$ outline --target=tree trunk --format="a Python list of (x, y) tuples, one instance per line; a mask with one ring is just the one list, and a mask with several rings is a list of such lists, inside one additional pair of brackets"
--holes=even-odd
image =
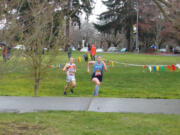
[(130, 51), (131, 45), (131, 28), (128, 28), (126, 32), (126, 38), (128, 42), (127, 43), (127, 51)]
[(68, 2), (67, 12), (66, 25), (66, 37), (68, 42), (69, 42), (70, 36), (70, 16), (71, 4), (71, 0), (67, 0)]
[(66, 20), (66, 38), (69, 43), (70, 35), (70, 19), (68, 17)]
[(108, 47), (109, 49), (111, 46), (111, 42), (107, 41)]
[(131, 41), (130, 37), (128, 37), (128, 40), (127, 51), (130, 51)]
[(39, 78), (35, 78), (34, 89), (34, 95), (37, 96), (38, 95), (39, 83), (40, 79)]
[(38, 94), (39, 85), (40, 81), (40, 65), (36, 63), (35, 67), (34, 68), (34, 82), (35, 80), (34, 85), (34, 95), (37, 96)]

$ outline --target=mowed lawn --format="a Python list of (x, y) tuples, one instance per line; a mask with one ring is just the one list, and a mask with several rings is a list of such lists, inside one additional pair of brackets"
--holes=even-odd
[(40, 112), (38, 113), (12, 114), (3, 114), (5, 113), (0, 114), (0, 135), (22, 135), (20, 134), (27, 135), (179, 135), (180, 131), (180, 115), (174, 115), (152, 114), (138, 114), (108, 113), (82, 112)]
[[(135, 98), (159, 98), (180, 99), (180, 70), (176, 68), (176, 72), (169, 72), (165, 67), (165, 72), (149, 72), (147, 68), (145, 70), (141, 67), (137, 67), (127, 66), (120, 64), (115, 63), (114, 67), (108, 65), (108, 72), (104, 73), (103, 82), (101, 87), (99, 97), (112, 97)], [(33, 74), (30, 74), (28, 67), (24, 65), (24, 61), (21, 57), (16, 57), (15, 52), (12, 60), (4, 64), (0, 63), (2, 65), (0, 69), (1, 74), (0, 81), (0, 96), (33, 96), (33, 82), (34, 82), (32, 78)], [(151, 64), (180, 64), (180, 56), (160, 56), (140, 54), (119, 54), (105, 53), (101, 53), (105, 60), (110, 60), (117, 61), (121, 63), (140, 64), (144, 65)], [(48, 68), (41, 81), (38, 96), (63, 96), (63, 92), (65, 83), (65, 74), (62, 69), (56, 68)], [(77, 86), (73, 95), (68, 92), (68, 96), (74, 96), (87, 97), (92, 96), (92, 92), (94, 88), (94, 86), (91, 81), (91, 75), (87, 73), (87, 63), (82, 59), (82, 62), (78, 63), (77, 60), (78, 57), (82, 57), (83, 53), (73, 52), (73, 57), (75, 58), (75, 62), (77, 66), (77, 71), (76, 76), (77, 82)], [(65, 64), (67, 61), (67, 54), (63, 52), (60, 52), (52, 64)]]

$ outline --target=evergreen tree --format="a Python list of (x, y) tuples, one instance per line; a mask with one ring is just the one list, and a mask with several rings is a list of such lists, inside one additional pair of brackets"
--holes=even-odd
[(136, 11), (134, 7), (135, 3), (133, 0), (106, 0), (108, 1), (103, 1), (103, 4), (107, 7), (108, 11), (101, 13), (98, 19), (100, 20), (101, 24), (94, 24), (95, 28), (96, 28), (101, 32), (105, 33), (114, 34), (121, 33), (122, 31), (125, 32), (127, 40), (128, 40), (127, 50), (130, 51), (131, 51), (133, 46), (132, 39), (132, 33), (133, 29), (132, 27), (136, 22)]
[(72, 25), (78, 25), (80, 27), (81, 24), (79, 15), (82, 14), (83, 10), (86, 13), (87, 17), (91, 14), (93, 7), (92, 9), (93, 0), (67, 0), (67, 4), (66, 2), (67, 5), (65, 9), (64, 10), (66, 17), (67, 15), (66, 22), (66, 35), (68, 41), (69, 39), (70, 23), (71, 21)]

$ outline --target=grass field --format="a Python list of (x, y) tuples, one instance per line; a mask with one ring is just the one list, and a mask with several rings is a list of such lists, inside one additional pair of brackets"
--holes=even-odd
[[(161, 98), (180, 99), (180, 70), (176, 70), (176, 72), (170, 72), (166, 70), (165, 72), (149, 72), (147, 68), (144, 72), (142, 67), (132, 67), (119, 64), (115, 64), (114, 68), (109, 65), (108, 72), (104, 74), (103, 82), (101, 87), (99, 97), (113, 97), (136, 98)], [(12, 58), (14, 59), (5, 64), (0, 63), (3, 67), (0, 71), (4, 73), (0, 78), (0, 95), (7, 96), (33, 96), (33, 83), (32, 76), (33, 75), (29, 74), (28, 67), (25, 67), (22, 59), (16, 62), (12, 61), (18, 58)], [(149, 64), (175, 64), (180, 63), (180, 57), (156, 56), (152, 55), (134, 54), (112, 54), (106, 53), (101, 55), (107, 60), (112, 60), (120, 62), (135, 64), (140, 64), (144, 65)], [(65, 83), (65, 73), (60, 69), (48, 69), (48, 71), (41, 81), (38, 96), (63, 96), (63, 91)], [(68, 94), (68, 96), (75, 96), (88, 97), (92, 95), (93, 86), (90, 80), (91, 76), (87, 72), (87, 64), (83, 61), (78, 64), (76, 59), (77, 69), (77, 75), (76, 73), (77, 85), (74, 95)], [(65, 64), (67, 60), (67, 56), (64, 52), (60, 52), (56, 59), (55, 58), (54, 64)], [(73, 57), (77, 59), (77, 57), (82, 56), (83, 53), (73, 52)]]
[(14, 114), (0, 114), (0, 135), (41, 135), (171, 135), (179, 135), (180, 131), (180, 115), (173, 115), (153, 114), (155, 115), (149, 114), (133, 114), (105, 113), (83, 112), (39, 112), (41, 113), (36, 113)]

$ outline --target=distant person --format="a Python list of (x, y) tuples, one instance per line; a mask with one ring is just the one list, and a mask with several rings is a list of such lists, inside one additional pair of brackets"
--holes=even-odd
[(7, 60), (11, 60), (10, 59), (11, 47), (9, 45), (7, 48)]
[(105, 42), (101, 41), (100, 48), (104, 48), (104, 43)]
[(72, 45), (69, 45), (68, 48), (68, 59), (70, 59), (72, 55)]
[(96, 52), (96, 48), (94, 44), (92, 44), (90, 52), (91, 54), (91, 60), (95, 61)]
[(7, 61), (7, 47), (5, 46), (3, 46), (2, 53), (4, 63), (5, 62)]
[(70, 58), (69, 61), (69, 63), (68, 63), (64, 66), (63, 71), (67, 72), (66, 73), (66, 85), (64, 91), (64, 95), (67, 95), (67, 90), (70, 86), (71, 81), (72, 83), (72, 88), (71, 86), (70, 90), (72, 94), (74, 93), (74, 89), (76, 86), (76, 81), (75, 76), (76, 70), (76, 66), (73, 62), (73, 58)]
[(91, 46), (92, 45), (88, 44), (88, 49), (89, 53), (91, 50)]
[(89, 53), (87, 52), (83, 55), (85, 62), (88, 62), (88, 57)]
[(79, 43), (78, 45), (78, 51), (82, 50), (81, 49), (81, 47)]

